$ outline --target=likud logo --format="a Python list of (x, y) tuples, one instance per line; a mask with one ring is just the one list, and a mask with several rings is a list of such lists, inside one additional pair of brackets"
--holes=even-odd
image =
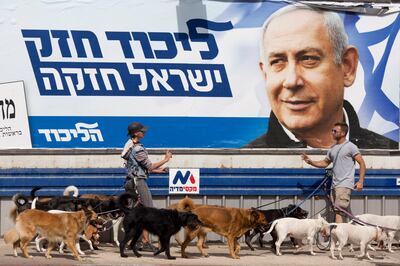
[(200, 186), (200, 176), (199, 169), (169, 169), (169, 194), (198, 194)]

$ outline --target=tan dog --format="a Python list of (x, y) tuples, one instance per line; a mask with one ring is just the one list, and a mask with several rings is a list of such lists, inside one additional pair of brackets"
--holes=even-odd
[(212, 231), (227, 238), (227, 243), (231, 257), (237, 259), (239, 258), (238, 254), (240, 250), (240, 245), (237, 239), (249, 230), (262, 225), (268, 225), (268, 222), (262, 213), (254, 209), (232, 208), (204, 205), (196, 207), (190, 198), (185, 198), (177, 205), (186, 206), (186, 209), (190, 209), (191, 212), (197, 215), (199, 220), (205, 225), (194, 231), (186, 231), (184, 243), (182, 243), (181, 250), (182, 257), (187, 258), (185, 251), (188, 244), (197, 236), (198, 238), (197, 246), (203, 256), (209, 256), (202, 248), (205, 237), (208, 232)]
[(49, 244), (45, 256), (49, 259), (51, 258), (50, 253), (55, 246), (57, 242), (64, 241), (72, 252), (74, 256), (77, 260), (82, 260), (75, 246), (75, 242), (79, 235), (86, 228), (90, 221), (96, 219), (97, 217), (96, 213), (91, 210), (86, 209), (79, 211), (66, 213), (54, 214), (35, 209), (30, 209), (21, 213), (16, 220), (16, 230), (19, 236), (21, 250), (26, 258), (31, 258), (27, 250), (27, 247), (32, 238), (38, 233), (46, 238), (49, 242)]
[[(168, 209), (171, 209), (181, 211), (191, 211), (189, 210), (203, 205), (192, 203), (193, 204), (188, 204), (188, 201), (183, 201), (181, 200), (180, 202), (172, 204), (168, 206)], [(182, 246), (182, 243), (179, 237), (179, 231), (174, 237), (178, 245)], [(208, 248), (208, 247), (204, 241), (202, 245), (202, 248)], [(188, 228), (184, 227), (185, 232), (185, 236), (188, 232)], [(185, 199), (189, 198), (187, 197), (189, 196), (185, 196)]]
[(12, 229), (7, 230), (4, 235), (4, 240), (6, 244), (13, 244), (13, 247), (14, 257), (16, 257), (18, 256), (17, 252), (17, 248), (20, 244), (19, 237), (18, 233), (15, 228), (10, 228)]

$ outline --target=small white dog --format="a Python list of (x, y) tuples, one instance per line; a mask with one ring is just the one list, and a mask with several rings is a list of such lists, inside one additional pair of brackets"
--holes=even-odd
[(266, 234), (270, 234), (274, 228), (277, 233), (278, 238), (275, 243), (276, 247), (276, 255), (281, 256), (280, 248), (281, 244), (287, 236), (293, 237), (293, 238), (301, 240), (307, 238), (310, 245), (310, 251), (311, 255), (316, 255), (313, 251), (313, 243), (315, 235), (319, 232), (322, 227), (329, 224), (319, 214), (317, 219), (308, 219), (284, 218), (276, 220), (272, 223), (270, 230)]
[(343, 260), (342, 252), (342, 248), (348, 243), (358, 245), (360, 245), (360, 255), (357, 256), (360, 260), (366, 256), (368, 259), (372, 260), (367, 250), (367, 245), (372, 241), (384, 241), (387, 237), (386, 231), (378, 227), (355, 225), (348, 223), (334, 223), (324, 226), (323, 230), (327, 235), (331, 234), (331, 243), (330, 250), (332, 259), (336, 259), (334, 252), (337, 241), (339, 245), (337, 249), (339, 253), (339, 259)]
[[(387, 233), (388, 235), (387, 241), (388, 247), (388, 251), (393, 253), (394, 252), (392, 249), (392, 244), (395, 239), (398, 240), (400, 237), (396, 236), (396, 232), (400, 232), (400, 216), (383, 216), (372, 214), (364, 214), (360, 215), (355, 216), (360, 220), (367, 223), (373, 224), (379, 226), (394, 229), (399, 231), (390, 230), (389, 229)], [(372, 247), (369, 248), (373, 249)]]

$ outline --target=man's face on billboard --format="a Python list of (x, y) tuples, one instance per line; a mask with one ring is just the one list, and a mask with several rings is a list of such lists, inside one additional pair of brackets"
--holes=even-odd
[(279, 120), (286, 128), (300, 133), (315, 129), (320, 129), (335, 122), (341, 121), (344, 87), (348, 85), (344, 77), (343, 64), (337, 65), (334, 60), (334, 53), (327, 30), (324, 24), (323, 15), (307, 10), (296, 10), (273, 19), (268, 26), (264, 36), (264, 62), (259, 63), (266, 82), (267, 95), (273, 111)]

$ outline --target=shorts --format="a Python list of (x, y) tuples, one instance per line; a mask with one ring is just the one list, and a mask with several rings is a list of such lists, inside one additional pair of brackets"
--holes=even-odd
[[(342, 187), (336, 187), (338, 188), (333, 188), (332, 192), (335, 205), (347, 210), (348, 208), (349, 210), (350, 202), (351, 190), (350, 188)], [(340, 212), (340, 211), (335, 208), (335, 212)]]

